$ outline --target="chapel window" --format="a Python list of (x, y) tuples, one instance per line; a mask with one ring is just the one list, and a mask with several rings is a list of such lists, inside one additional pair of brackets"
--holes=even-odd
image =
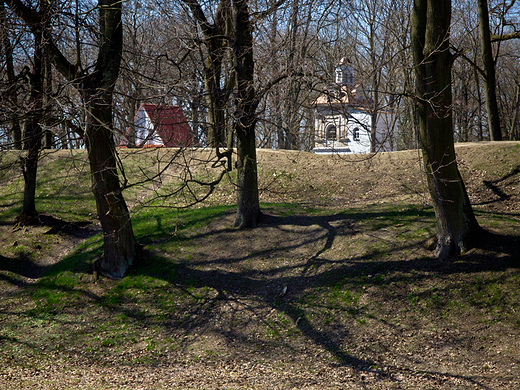
[(335, 140), (337, 136), (337, 130), (335, 125), (329, 125), (326, 130), (326, 138), (329, 140)]
[(353, 140), (358, 141), (360, 140), (360, 131), (358, 127), (356, 127), (355, 129), (354, 127), (353, 134)]

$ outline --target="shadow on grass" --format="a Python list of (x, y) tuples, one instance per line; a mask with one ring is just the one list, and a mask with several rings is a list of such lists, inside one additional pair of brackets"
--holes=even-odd
[[(5, 257), (0, 255), (0, 270), (8, 271), (13, 273), (24, 277), (33, 279), (38, 277), (49, 267), (45, 266), (41, 266), (32, 261), (26, 253), (20, 252), (17, 256), (13, 258)], [(22, 281), (18, 281), (14, 284), (23, 285)], [(7, 278), (3, 275), (1, 275), (0, 278)], [(8, 278), (9, 279), (14, 281), (16, 279)]]
[(486, 180), (483, 181), (484, 186), (488, 189), (492, 191), (497, 198), (495, 199), (479, 203), (476, 204), (480, 205), (484, 205), (499, 202), (510, 199), (511, 195), (507, 194), (500, 186), (506, 180), (519, 174), (520, 172), (520, 166), (516, 166), (515, 168), (512, 168), (510, 172), (506, 174), (502, 177), (492, 181)]
[[(94, 227), (91, 221), (68, 222), (50, 215), (40, 214), (32, 219), (30, 225), (49, 228), (43, 235), (62, 235), (81, 240), (91, 237), (99, 232), (99, 229)], [(31, 258), (31, 254), (23, 250), (19, 250), (13, 257), (8, 257), (0, 255), (0, 270), (8, 271), (24, 277), (34, 279), (40, 277), (44, 272), (50, 268), (54, 264), (43, 264)], [(15, 225), (11, 221), (7, 226), (12, 226), (14, 231), (26, 229), (26, 226), (22, 227)], [(19, 243), (16, 240), (10, 244), (15, 251)], [(63, 265), (58, 263), (57, 266), (61, 270)], [(77, 263), (79, 259), (75, 259), (72, 263)], [(20, 280), (16, 284), (23, 284)], [(30, 235), (30, 229), (29, 232), (24, 234)]]
[[(187, 341), (178, 341), (187, 352), (191, 342), (203, 333), (218, 334), (230, 343), (239, 343), (251, 353), (255, 346), (292, 348), (290, 341), (279, 335), (270, 339), (253, 340), (244, 333), (249, 326), (260, 327), (276, 333), (278, 329), (268, 320), (272, 312), (287, 316), (303, 340), (327, 351), (334, 356), (338, 364), (360, 370), (382, 373), (375, 367), (383, 364), (349, 353), (343, 345), (350, 336), (349, 328), (338, 329), (321, 325), (315, 314), (326, 308), (327, 303), (309, 300), (325, 289), (350, 290), (357, 291), (362, 287), (390, 286), (397, 283), (412, 284), (441, 276), (504, 270), (520, 267), (517, 251), (517, 236), (502, 236), (486, 233), (479, 242), (477, 250), (447, 262), (442, 262), (423, 254), (413, 257), (400, 258), (397, 254), (421, 245), (418, 239), (399, 241), (388, 239), (391, 244), (381, 250), (373, 249), (361, 255), (341, 259), (329, 258), (328, 251), (340, 237), (352, 237), (361, 232), (368, 234), (416, 221), (432, 224), (433, 212), (414, 207), (390, 210), (354, 211), (312, 216), (295, 214), (280, 216), (273, 213), (264, 215), (260, 228), (273, 229), (275, 236), (283, 237), (287, 229), (294, 226), (317, 227), (306, 231), (298, 242), (288, 241), (250, 251), (237, 252), (234, 256), (220, 257), (217, 252), (209, 259), (189, 258), (186, 253), (166, 255), (154, 249), (148, 250), (123, 281), (113, 282), (104, 294), (94, 295), (81, 286), (72, 289), (106, 310), (112, 315), (123, 315), (141, 328), (158, 327), (175, 335), (184, 335)], [(143, 234), (147, 243), (159, 244), (169, 241), (177, 241), (179, 246), (189, 246), (192, 252), (212, 239), (221, 239), (232, 244), (237, 234), (248, 234), (230, 228), (224, 224), (213, 227), (207, 223), (232, 214), (232, 207), (223, 207), (215, 216), (205, 211), (191, 213), (175, 228), (181, 230), (177, 236), (171, 236), (173, 218), (157, 217), (148, 220), (150, 224)], [(59, 270), (73, 269), (74, 264), (89, 262), (96, 253), (92, 242), (89, 247), (66, 259), (49, 274), (57, 278)], [(356, 319), (367, 316), (367, 308), (363, 305), (346, 304), (336, 309), (338, 315)], [(304, 258), (298, 257), (279, 264), (275, 259), (301, 247), (312, 248), (312, 255)], [(434, 300), (434, 294), (449, 294), (449, 286), (416, 293), (417, 299)], [(70, 291), (70, 282), (60, 284), (49, 278), (40, 288)], [(429, 374), (457, 377), (485, 388), (469, 377), (433, 372)], [(407, 292), (399, 293), (391, 298), (405, 301), (411, 298)], [(254, 262), (264, 267), (229, 267)], [(131, 290), (143, 291), (143, 299), (129, 295)], [(203, 232), (190, 233), (201, 224), (207, 227)], [(218, 322), (224, 312), (228, 319), (224, 325)], [(493, 251), (498, 248), (501, 254), (495, 255)], [(434, 303), (440, 307), (445, 303)]]
[[(341, 339), (348, 336), (348, 329), (340, 337), (326, 330), (319, 329), (313, 321), (309, 320), (309, 313), (298, 303), (300, 298), (326, 287), (347, 288), (354, 286), (378, 286), (396, 283), (413, 283), (436, 276), (491, 271), (503, 271), (509, 268), (518, 268), (520, 264), (516, 255), (517, 237), (494, 235), (488, 232), (479, 242), (480, 249), (487, 251), (500, 247), (500, 256), (475, 252), (444, 263), (430, 257), (419, 256), (413, 259), (395, 260), (384, 260), (389, 251), (394, 253), (415, 247), (418, 242), (400, 244), (381, 252), (374, 250), (364, 255), (340, 261), (329, 259), (324, 255), (333, 245), (338, 236), (356, 235), (356, 222), (379, 221), (378, 229), (406, 222), (407, 218), (431, 219), (433, 215), (431, 211), (414, 208), (403, 210), (354, 213), (350, 212), (321, 216), (306, 216), (292, 215), (284, 217), (264, 215), (261, 226), (279, 229), (281, 235), (285, 226), (319, 226), (322, 233), (309, 236), (297, 245), (301, 246), (323, 243), (311, 258), (296, 261), (290, 265), (277, 265), (275, 259), (272, 266), (264, 270), (253, 270), (234, 271), (227, 268), (229, 264), (238, 264), (267, 257), (273, 259), (296, 248), (291, 243), (275, 248), (270, 247), (250, 253), (238, 253), (233, 257), (220, 258), (216, 256), (208, 260), (194, 260), (178, 262), (175, 266), (175, 273), (165, 279), (160, 272), (172, 266), (172, 259), (151, 252), (145, 263), (136, 264), (129, 276), (142, 275), (158, 278), (187, 291), (194, 288), (209, 288), (218, 292), (205, 309), (194, 309), (188, 320), (179, 324), (187, 334), (207, 325), (213, 318), (207, 314), (215, 307), (223, 303), (245, 299), (256, 304), (241, 310), (250, 311), (251, 318), (261, 318), (260, 312), (265, 313), (265, 308), (287, 315), (306, 339), (330, 352), (340, 364), (358, 369), (368, 369), (376, 365), (373, 361), (362, 359), (347, 352), (341, 346)], [(190, 239), (202, 240), (220, 235), (237, 233), (231, 229), (224, 227), (193, 235)], [(239, 328), (236, 333), (231, 331), (221, 332), (231, 340), (241, 339)], [(369, 277), (378, 274), (384, 274), (383, 279)], [(330, 265), (326, 270), (315, 271), (324, 265)], [(288, 272), (299, 270), (291, 276), (285, 276)], [(213, 333), (220, 330), (212, 327)], [(150, 273), (150, 267), (156, 269)], [(213, 269), (205, 270), (209, 266)]]

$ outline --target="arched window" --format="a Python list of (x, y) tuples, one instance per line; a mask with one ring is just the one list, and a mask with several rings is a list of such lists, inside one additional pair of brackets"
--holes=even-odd
[(337, 136), (336, 126), (331, 124), (327, 126), (326, 131), (326, 139), (329, 140), (335, 140)]
[(356, 127), (355, 129), (354, 127), (353, 134), (353, 140), (355, 141), (359, 141), (360, 139), (360, 131), (358, 127)]

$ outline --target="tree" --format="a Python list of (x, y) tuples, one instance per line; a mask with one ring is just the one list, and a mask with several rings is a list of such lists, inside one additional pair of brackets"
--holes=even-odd
[(228, 122), (228, 114), (229, 100), (235, 86), (236, 66), (231, 47), (231, 41), (233, 34), (231, 0), (221, 0), (218, 4), (213, 23), (209, 20), (200, 4), (194, 0), (183, 0), (190, 10), (193, 18), (200, 28), (204, 42), (203, 67), (206, 104), (208, 112), (208, 131), (207, 142), (208, 146), (216, 148), (217, 155), (219, 155), (219, 148), (224, 147), (230, 150), (232, 146), (232, 140), (233, 134), (229, 131)]
[(24, 181), (24, 194), (22, 212), (17, 219), (20, 224), (29, 224), (38, 215), (35, 204), (35, 198), (37, 173), (39, 154), (42, 144), (42, 130), (41, 123), (43, 122), (44, 114), (43, 100), (45, 79), (45, 70), (48, 69), (45, 65), (44, 50), (44, 41), (42, 32), (48, 19), (48, 7), (44, 4), (40, 4), (40, 15), (42, 15), (37, 25), (32, 29), (34, 34), (33, 63), (33, 71), (26, 70), (30, 90), (28, 106), (30, 110), (25, 121), (23, 139), (23, 148), (27, 151), (27, 155), (20, 158)]
[[(256, 138), (255, 129), (257, 121), (256, 111), (261, 97), (255, 90), (254, 83), (253, 34), (247, 0), (220, 0), (213, 24), (209, 21), (201, 5), (196, 0), (183, 0), (190, 9), (193, 17), (199, 25), (203, 35), (206, 54), (204, 73), (210, 131), (214, 135), (208, 138), (208, 144), (216, 147), (217, 155), (227, 127), (226, 108), (230, 96), (236, 86), (233, 130), (237, 138), (237, 212), (234, 225), (240, 228), (256, 227), (260, 216), (256, 151)], [(230, 159), (231, 144), (228, 136), (227, 151), (219, 157)], [(223, 69), (227, 64), (228, 70), (224, 82), (221, 81)]]
[[(333, 4), (323, 4), (314, 0), (306, 2), (293, 0), (285, 2), (278, 7), (274, 8), (261, 20), (255, 19), (255, 72), (259, 91), (263, 83), (267, 83), (271, 80), (280, 80), (273, 84), (262, 101), (258, 111), (257, 142), (260, 147), (284, 149), (311, 150), (313, 146), (314, 100), (321, 94), (314, 87), (322, 70), (318, 64), (327, 50), (321, 50), (320, 28), (331, 23), (326, 16), (329, 12), (334, 14), (335, 10), (331, 11)], [(337, 63), (337, 58), (331, 62)], [(345, 54), (341, 53), (339, 59)]]
[[(500, 109), (500, 121), (502, 125), (502, 135), (511, 140), (518, 139), (519, 134), (518, 127), (518, 115), (520, 103), (520, 79), (518, 71), (518, 53), (520, 34), (520, 27), (518, 20), (520, 13), (520, 8), (515, 0), (500, 2), (493, 8), (493, 16), (499, 21), (495, 34), (491, 34), (490, 41), (496, 44), (496, 48), (495, 73), (499, 75), (496, 80), (497, 98)], [(500, 49), (500, 58), (497, 56)]]
[(489, 131), (491, 140), (496, 141), (502, 140), (502, 134), (500, 124), (500, 118), (496, 93), (496, 74), (495, 69), (496, 61), (493, 53), (489, 23), (489, 17), (488, 4), (487, 0), (478, 0), (479, 22), (482, 52), (483, 75), (487, 112)]
[(253, 39), (247, 0), (233, 0), (235, 37), (233, 46), (236, 64), (237, 102), (237, 115), (234, 128), (237, 139), (237, 212), (234, 223), (236, 227), (245, 228), (256, 227), (260, 214), (259, 203), (255, 129), (257, 121), (256, 110), (259, 102), (258, 97), (255, 93), (254, 78)]
[(370, 106), (371, 121), (370, 128), (371, 147), (370, 152), (375, 153), (378, 149), (378, 145), (377, 132), (378, 113), (381, 105), (380, 98), (383, 68), (383, 63), (387, 62), (387, 52), (389, 49), (388, 39), (389, 39), (388, 29), (379, 21), (382, 13), (387, 14), (388, 4), (375, 0), (364, 0), (357, 3), (354, 7), (354, 13), (357, 9), (360, 21), (358, 29), (366, 42), (361, 42), (360, 45), (365, 53), (368, 60), (366, 66), (370, 75), (369, 77), (371, 105)]
[[(50, 70), (48, 62), (44, 55), (45, 42), (42, 31), (47, 28), (50, 20), (51, 2), (38, 2), (39, 23), (32, 27), (32, 43), (27, 51), (27, 55), (23, 57), (26, 62), (16, 76), (15, 71), (13, 53), (15, 48), (10, 41), (9, 32), (2, 28), (2, 43), (4, 55), (6, 61), (7, 85), (6, 102), (9, 112), (12, 139), (14, 148), (26, 150), (20, 156), (20, 164), (24, 181), (24, 187), (22, 209), (21, 213), (17, 217), (17, 224), (26, 225), (34, 223), (38, 214), (36, 210), (35, 198), (39, 155), (42, 144), (42, 125), (45, 121), (48, 106), (46, 97), (49, 91)], [(3, 0), (0, 6), (0, 16), (7, 25), (7, 13)], [(24, 120), (23, 137), (20, 124), (22, 116)], [(24, 99), (24, 90), (28, 90)], [(24, 104), (17, 104), (22, 100)], [(22, 57), (17, 59), (22, 62)]]
[(519, 118), (520, 110), (520, 69), (519, 58), (520, 40), (511, 40), (502, 43), (501, 50), (501, 58), (497, 65), (497, 72), (500, 76), (497, 83), (497, 95), (499, 98), (499, 104), (501, 115), (501, 120), (503, 131), (509, 140), (520, 140), (520, 134)]
[(280, 102), (282, 106), (279, 110), (280, 119), (277, 125), (278, 141), (277, 146), (281, 149), (301, 149), (303, 143), (300, 137), (302, 122), (308, 114), (304, 106), (311, 106), (308, 96), (308, 91), (304, 91), (307, 85), (305, 78), (301, 76), (304, 72), (304, 68), (307, 61), (311, 44), (314, 38), (311, 33), (312, 26), (311, 21), (316, 5), (315, 1), (310, 1), (303, 5), (299, 0), (291, 0), (289, 20), (285, 26), (283, 47), (275, 46), (272, 55), (276, 57), (280, 53), (286, 54), (282, 59), (286, 64), (278, 71), (291, 73), (287, 79), (277, 87), (281, 96)]
[(456, 162), (452, 118), (451, 69), (453, 59), (449, 51), (449, 40), (451, 17), (451, 0), (416, 0), (413, 7), (411, 37), (415, 71), (417, 99), (424, 167), (426, 171), (429, 190), (432, 198), (438, 229), (438, 238), (435, 255), (442, 259), (455, 254), (468, 248), (479, 230), (479, 226), (473, 213), (469, 199)]
[[(137, 244), (134, 236), (127, 206), (123, 196), (117, 170), (117, 160), (113, 134), (112, 102), (114, 86), (118, 76), (122, 52), (122, 31), (121, 2), (113, 0), (99, 0), (96, 9), (98, 13), (98, 34), (99, 44), (96, 58), (89, 74), (81, 65), (81, 53), (77, 53), (76, 62), (72, 63), (66, 58), (49, 30), (41, 31), (46, 42), (46, 53), (63, 76), (72, 83), (79, 92), (86, 108), (86, 130), (85, 135), (92, 181), (92, 189), (96, 202), (97, 210), (104, 236), (104, 253), (100, 265), (102, 273), (112, 278), (122, 278), (136, 256)], [(35, 34), (37, 26), (42, 26), (42, 15), (19, 0), (5, 0), (8, 5), (29, 27)], [(79, 29), (78, 23), (75, 27)]]
[(12, 140), (12, 147), (17, 150), (22, 149), (22, 133), (19, 119), (15, 111), (18, 104), (18, 98), (17, 87), (13, 56), (13, 45), (11, 44), (10, 33), (13, 30), (10, 25), (6, 9), (3, 1), (0, 1), (0, 33), (3, 58), (5, 62), (6, 80), (6, 90), (3, 99), (5, 107), (3, 108), (8, 110), (8, 114), (10, 127), (10, 133), (9, 135)]
[(451, 33), (451, 41), (457, 43), (456, 52), (460, 54), (455, 59), (452, 69), (452, 85), (454, 108), (453, 110), (456, 142), (482, 141), (484, 137), (483, 114), (482, 109), (483, 105), (480, 76), (482, 72), (480, 64), (481, 56), (480, 43), (480, 33), (474, 29), (478, 22), (478, 16), (474, 4), (468, 1), (451, 5), (453, 17), (457, 22), (452, 24)]
[(393, 17), (388, 25), (395, 42), (395, 59), (393, 69), (394, 77), (392, 81), (393, 87), (387, 89), (391, 96), (392, 103), (389, 109), (393, 109), (396, 115), (397, 149), (414, 149), (418, 147), (418, 124), (416, 116), (416, 105), (413, 96), (414, 81), (413, 80), (413, 70), (410, 46), (410, 15), (409, 10), (412, 2), (408, 0), (394, 2), (396, 8), (393, 13)]

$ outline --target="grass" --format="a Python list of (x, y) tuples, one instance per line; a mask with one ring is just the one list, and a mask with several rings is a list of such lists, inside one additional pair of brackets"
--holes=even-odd
[[(98, 234), (85, 240), (34, 283), (25, 285), (20, 276), (25, 268), (14, 260), (37, 261), (38, 253), (52, 248), (60, 234), (32, 235), (33, 230), (14, 232), (18, 245), (4, 243), (1, 254), (2, 314), (0, 333), (0, 361), (52, 362), (57, 359), (81, 360), (89, 364), (110, 365), (115, 361), (128, 365), (143, 364), (153, 367), (170, 362), (220, 362), (233, 359), (279, 362), (291, 355), (304, 364), (395, 369), (398, 364), (415, 371), (406, 353), (422, 357), (425, 351), (455, 329), (471, 334), (475, 346), (466, 346), (464, 337), (449, 340), (467, 353), (486, 345), (485, 332), (493, 333), (494, 341), (505, 348), (509, 340), (499, 330), (506, 327), (516, 337), (520, 331), (519, 264), (515, 249), (517, 216), (481, 206), (476, 208), (477, 217), (486, 227), (505, 231), (496, 247), (483, 247), (450, 262), (439, 263), (421, 246), (436, 232), (433, 209), (418, 202), (391, 201), (367, 205), (334, 203), (322, 192), (316, 196), (325, 202), (315, 205), (302, 201), (283, 201), (275, 197), (262, 204), (265, 217), (260, 228), (241, 232), (231, 228), (235, 206), (227, 201), (228, 188), (223, 189), (222, 201), (185, 209), (170, 207), (163, 201), (147, 199), (146, 205), (136, 203), (132, 209), (132, 224), (138, 241), (145, 246), (144, 254), (122, 281), (96, 280), (91, 272), (93, 262), (102, 254), (102, 236)], [(41, 175), (60, 177), (60, 172), (67, 172), (66, 180), (42, 180), (38, 195), (39, 208), (64, 220), (80, 221), (91, 218), (93, 203), (77, 158), (51, 160), (42, 166)], [(2, 205), (0, 219), (6, 222), (15, 216), (22, 179), (12, 176), (0, 190)], [(299, 179), (292, 170), (283, 167), (264, 171), (276, 174), (277, 189), (296, 185)], [(129, 179), (135, 180), (140, 168), (131, 156), (125, 156)], [(158, 162), (164, 157), (156, 154), (149, 159)], [(128, 194), (145, 194), (136, 188)], [(422, 371), (430, 365), (426, 359)]]
[[(38, 176), (38, 182), (36, 194), (37, 202), (37, 210), (43, 211), (65, 221), (74, 222), (94, 219), (96, 210), (90, 187), (85, 151), (78, 151), (66, 153), (58, 153), (54, 152), (43, 152), (43, 156), (39, 165)], [(23, 196), (23, 180), (19, 167), (16, 165), (1, 177), (2, 185), (2, 190), (0, 194), (0, 220), (13, 220), (21, 211)], [(14, 159), (16, 152), (5, 153), (5, 158)]]

